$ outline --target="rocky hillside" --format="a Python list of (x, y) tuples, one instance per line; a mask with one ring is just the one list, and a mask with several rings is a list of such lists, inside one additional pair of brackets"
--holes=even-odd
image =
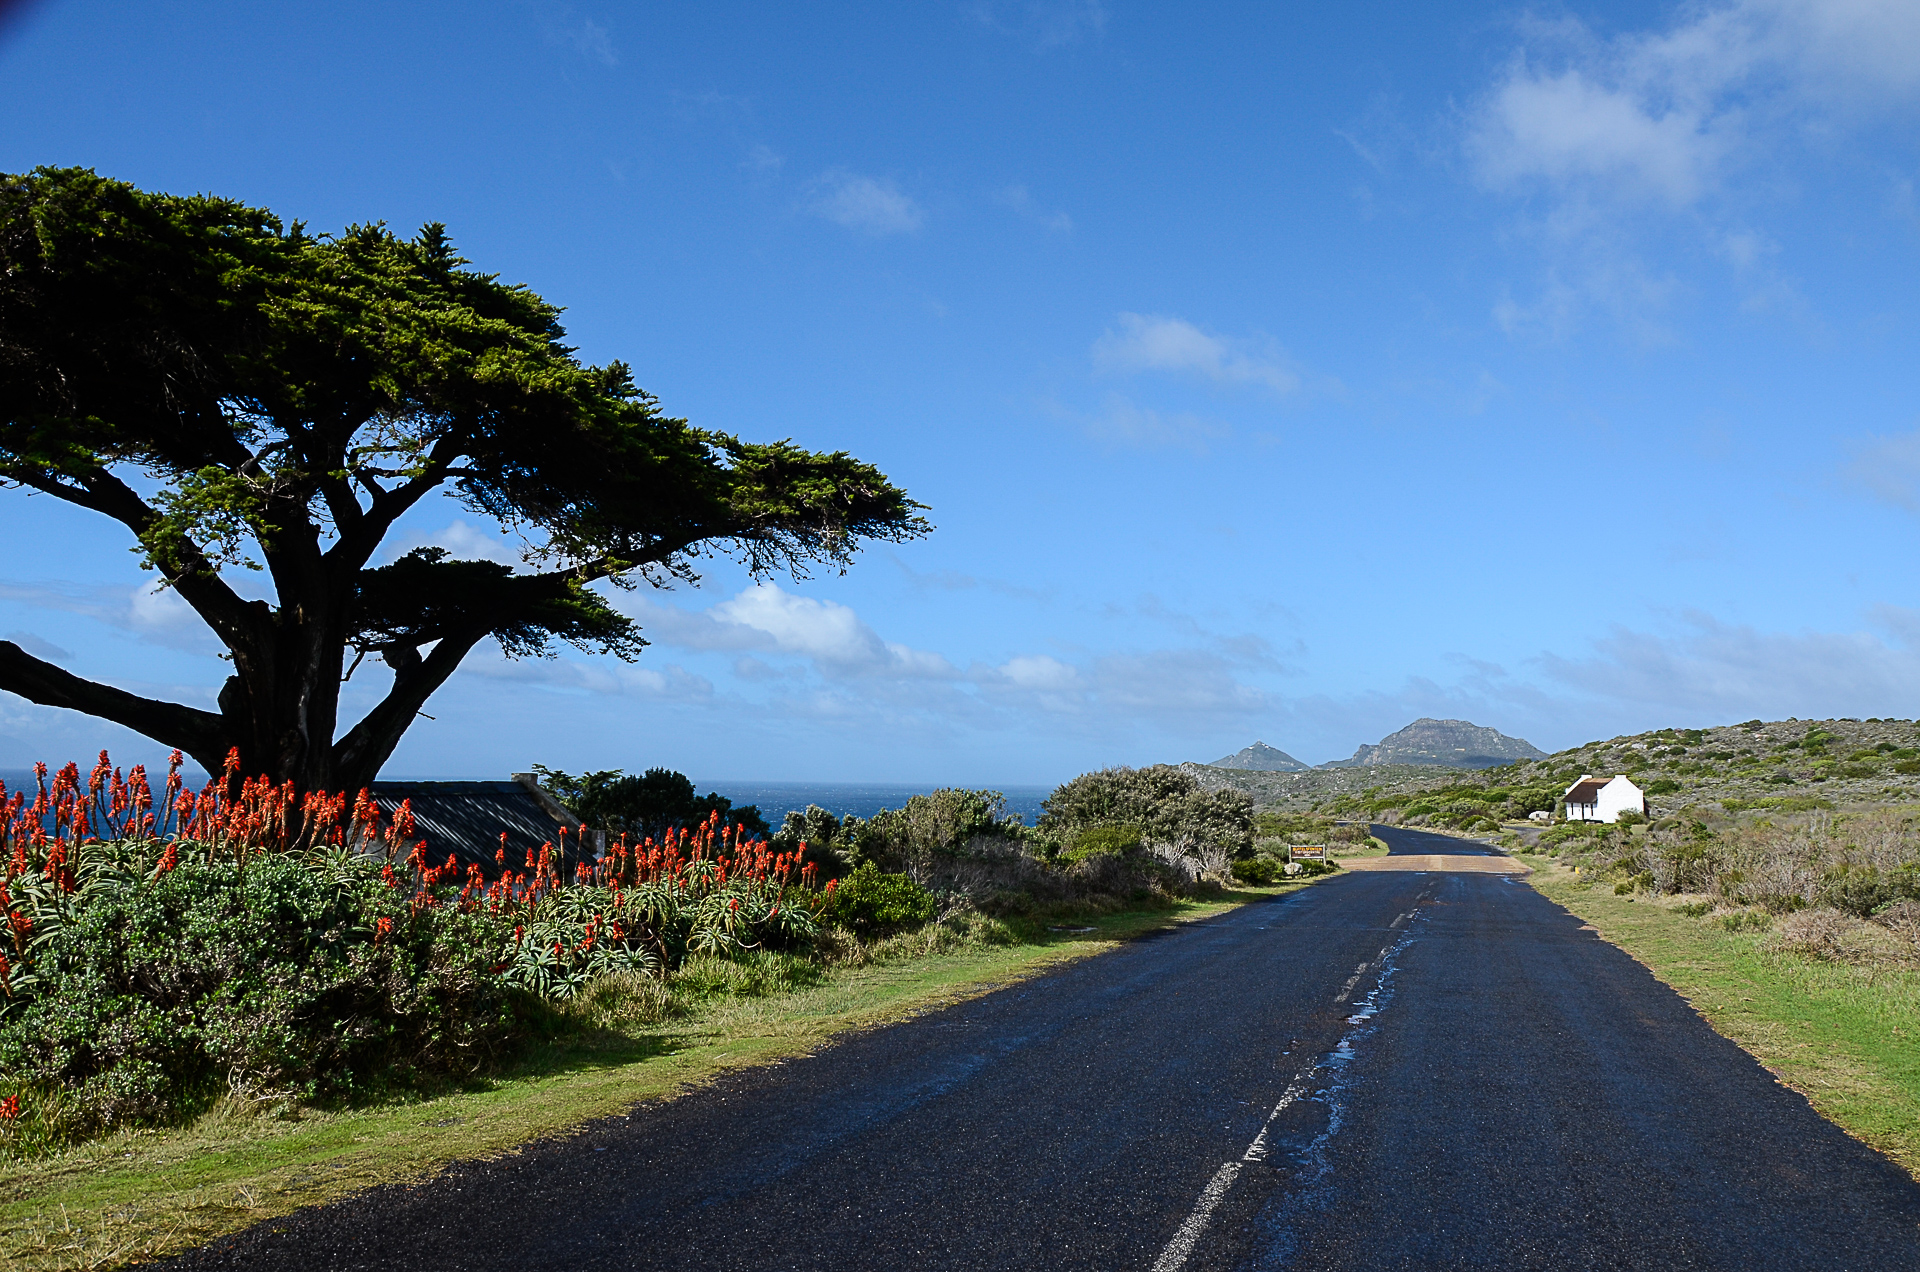
[(1310, 766), (1281, 751), (1257, 740), (1251, 745), (1232, 755), (1213, 762), (1209, 767), (1258, 772), (1297, 772), (1307, 770)]
[(1351, 758), (1322, 766), (1328, 768), (1371, 767), (1389, 765), (1430, 765), (1482, 769), (1504, 765), (1517, 760), (1544, 760), (1548, 755), (1523, 739), (1509, 737), (1492, 728), (1473, 725), (1469, 721), (1422, 718), (1375, 744), (1360, 746)]
[(1526, 781), (1548, 779), (1566, 785), (1585, 773), (1603, 776), (1625, 773), (1647, 792), (1656, 815), (1715, 803), (1730, 812), (1750, 808), (1806, 808), (1906, 800), (1920, 795), (1920, 726), (1913, 721), (1885, 719), (1831, 719), (1818, 721), (1752, 722), (1706, 729), (1670, 729), (1590, 743), (1511, 770), (1511, 777)]
[(1920, 722), (1892, 719), (1750, 722), (1704, 729), (1666, 729), (1596, 741), (1547, 756), (1475, 771), (1430, 764), (1370, 764), (1287, 773), (1248, 772), (1201, 765), (1182, 766), (1210, 789), (1230, 787), (1247, 791), (1264, 811), (1332, 813), (1486, 829), (1537, 809), (1550, 809), (1561, 792), (1581, 776), (1627, 774), (1646, 791), (1656, 818), (1690, 810), (1694, 815), (1809, 811), (1826, 808), (1856, 808), (1920, 799)]
[(1386, 765), (1361, 768), (1321, 768), (1292, 772), (1260, 772), (1189, 763), (1180, 766), (1209, 790), (1236, 789), (1249, 793), (1260, 811), (1303, 812), (1318, 810), (1337, 800), (1376, 796), (1384, 792), (1416, 790), (1460, 777), (1463, 770), (1446, 766), (1422, 765)]
[(1482, 831), (1553, 806), (1563, 790), (1583, 775), (1628, 775), (1647, 793), (1653, 817), (1800, 814), (1825, 809), (1861, 809), (1920, 798), (1920, 723), (1888, 719), (1831, 719), (1818, 721), (1749, 722), (1706, 729), (1665, 729), (1593, 742), (1539, 759), (1471, 773), (1424, 770), (1347, 770), (1394, 772), (1394, 777), (1355, 792), (1332, 793), (1313, 811)]

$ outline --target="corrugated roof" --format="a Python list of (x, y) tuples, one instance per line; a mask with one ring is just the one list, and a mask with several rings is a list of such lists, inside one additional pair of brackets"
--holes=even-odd
[[(428, 860), (438, 864), (451, 852), (463, 866), (477, 863), (490, 873), (497, 869), (494, 856), (501, 846), (500, 835), (505, 832), (508, 863), (518, 869), (523, 865), (526, 852), (556, 841), (561, 823), (548, 813), (528, 788), (514, 781), (381, 782), (372, 783), (369, 793), (389, 817), (402, 801), (410, 801), (418, 838), (425, 841)], [(568, 857), (575, 858), (576, 837), (568, 834)]]

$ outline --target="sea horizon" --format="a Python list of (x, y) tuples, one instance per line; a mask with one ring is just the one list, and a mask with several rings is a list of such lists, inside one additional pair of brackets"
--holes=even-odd
[[(736, 807), (753, 805), (776, 830), (787, 813), (816, 805), (840, 817), (852, 815), (868, 819), (884, 808), (901, 808), (910, 796), (939, 790), (942, 784), (887, 782), (784, 782), (731, 779), (695, 782), (698, 793), (717, 793), (732, 801)], [(973, 789), (995, 789), (1005, 797), (1005, 812), (1019, 816), (1025, 825), (1034, 826), (1053, 787), (1023, 784)], [(16, 790), (35, 791), (35, 773), (29, 768), (0, 768), (0, 780), (9, 796)], [(382, 774), (380, 781), (498, 781), (507, 779), (498, 773), (480, 777), (426, 776), (406, 774)], [(183, 776), (193, 789), (199, 790), (208, 779), (203, 773), (183, 770)], [(157, 786), (166, 773), (149, 768), (149, 778)]]

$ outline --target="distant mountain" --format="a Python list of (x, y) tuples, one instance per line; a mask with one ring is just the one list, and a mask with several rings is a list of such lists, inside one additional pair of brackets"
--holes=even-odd
[(1350, 759), (1328, 763), (1323, 768), (1372, 766), (1390, 764), (1419, 764), (1469, 768), (1490, 768), (1514, 761), (1544, 759), (1547, 754), (1522, 739), (1511, 738), (1490, 727), (1477, 726), (1467, 721), (1422, 718), (1383, 739), (1378, 745), (1361, 745)]
[(1281, 751), (1260, 741), (1256, 742), (1231, 756), (1214, 761), (1210, 767), (1259, 772), (1295, 772), (1308, 770), (1310, 766)]

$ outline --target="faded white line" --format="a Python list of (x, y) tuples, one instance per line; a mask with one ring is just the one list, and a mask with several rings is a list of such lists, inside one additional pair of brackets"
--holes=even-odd
[[(1246, 1163), (1265, 1161), (1267, 1154), (1267, 1135), (1275, 1119), (1287, 1108), (1309, 1090), (1309, 1079), (1321, 1066), (1311, 1065), (1296, 1074), (1240, 1159), (1224, 1163), (1202, 1191), (1193, 1209), (1152, 1266), (1151, 1272), (1181, 1272), (1207, 1228), (1212, 1216)], [(1383, 966), (1395, 947), (1389, 944), (1372, 963), (1361, 963), (1334, 1002), (1344, 1002), (1354, 986), (1371, 967)], [(1374, 1013), (1370, 1006), (1361, 1017), (1350, 1018), (1348, 1024), (1356, 1024)], [(1336, 1052), (1347, 1047), (1348, 1037), (1343, 1037)]]
[(1346, 982), (1341, 991), (1333, 1000), (1336, 1005), (1345, 1002), (1362, 977), (1366, 974), (1369, 964), (1363, 963), (1357, 967), (1354, 975)]
[(1152, 1272), (1180, 1272), (1206, 1228), (1213, 1212), (1228, 1191), (1241, 1169), (1242, 1161), (1230, 1161), (1223, 1164), (1203, 1191), (1194, 1210), (1177, 1231), (1153, 1266)]

